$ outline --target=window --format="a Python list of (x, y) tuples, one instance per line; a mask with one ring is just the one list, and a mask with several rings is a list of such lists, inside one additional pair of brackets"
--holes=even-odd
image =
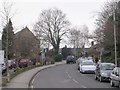
[(102, 64), (101, 67), (102, 70), (112, 70), (116, 67), (114, 65), (108, 64)]

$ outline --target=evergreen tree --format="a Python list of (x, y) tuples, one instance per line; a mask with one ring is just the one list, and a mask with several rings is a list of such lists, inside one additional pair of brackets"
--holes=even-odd
[(62, 48), (62, 53), (64, 61), (66, 58), (70, 53), (68, 50), (67, 46), (65, 45), (66, 46)]
[[(14, 32), (13, 31), (12, 23), (10, 18), (8, 24), (3, 28), (3, 32), (2, 32), (2, 50), (4, 50), (5, 51), (5, 56), (6, 56), (6, 48), (8, 48), (8, 59), (11, 59), (13, 57), (13, 42), (14, 42)], [(7, 38), (9, 39), (7, 40)], [(7, 43), (9, 44), (7, 45)], [(8, 42), (7, 42), (8, 41)]]

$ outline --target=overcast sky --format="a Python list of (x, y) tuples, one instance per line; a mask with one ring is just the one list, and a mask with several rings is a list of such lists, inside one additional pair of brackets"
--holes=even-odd
[[(14, 3), (14, 5), (12, 11), (17, 11), (17, 12), (12, 19), (13, 25), (16, 29), (20, 29), (26, 26), (28, 26), (31, 30), (33, 26), (33, 25), (37, 20), (39, 15), (42, 11), (43, 10), (55, 7), (62, 10), (66, 15), (68, 19), (74, 27), (75, 26), (80, 26), (84, 24), (86, 24), (91, 32), (92, 31), (94, 30), (94, 24), (96, 13), (101, 10), (101, 8), (104, 2), (108, 1), (106, 0), (98, 0), (100, 1), (96, 0), (7, 0), (9, 1), (13, 1)], [(2, 8), (2, 1), (4, 1), (5, 0), (0, 0), (0, 8)]]
[[(15, 27), (15, 32), (19, 31), (20, 30), (24, 27), (27, 26), (32, 30), (33, 26), (37, 20), (39, 16), (39, 15), (42, 11), (43, 10), (56, 7), (57, 8), (63, 11), (63, 13), (65, 13), (69, 21), (71, 22), (72, 26), (76, 26), (80, 27), (81, 25), (86, 24), (91, 32), (95, 29), (94, 23), (97, 12), (101, 11), (102, 7), (107, 0), (76, 0), (6, 0), (9, 1), (13, 1), (14, 3), (14, 5), (12, 11), (13, 12), (17, 11), (16, 12), (16, 13), (12, 19), (13, 25), (14, 29)], [(4, 1), (5, 0), (0, 0), (0, 10), (2, 7), (2, 1)], [(1, 25), (1, 21), (0, 24), (0, 30), (2, 30)]]

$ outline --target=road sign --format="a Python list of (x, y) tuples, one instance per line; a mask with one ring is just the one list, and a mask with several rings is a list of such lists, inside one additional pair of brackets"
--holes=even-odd
[(4, 51), (2, 50), (0, 50), (0, 64), (3, 64), (4, 62)]

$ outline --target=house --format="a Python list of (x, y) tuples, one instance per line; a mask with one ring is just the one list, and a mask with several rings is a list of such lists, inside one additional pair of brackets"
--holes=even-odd
[(89, 50), (89, 48), (83, 48), (85, 49), (81, 48), (67, 48), (67, 46), (63, 47), (61, 51), (62, 51), (62, 56), (63, 54), (64, 59), (69, 55), (73, 55), (77, 58), (81, 57), (82, 56), (88, 56), (88, 54), (87, 54)]
[(28, 27), (23, 28), (21, 31), (20, 31), (15, 34), (14, 39), (14, 56), (17, 57), (30, 58), (34, 58), (38, 57), (39, 49), (39, 41), (34, 34), (30, 31)]
[(88, 49), (88, 54), (94, 58), (97, 58), (95, 57), (100, 58), (101, 49), (101, 45), (99, 44), (92, 44), (89, 50)]

